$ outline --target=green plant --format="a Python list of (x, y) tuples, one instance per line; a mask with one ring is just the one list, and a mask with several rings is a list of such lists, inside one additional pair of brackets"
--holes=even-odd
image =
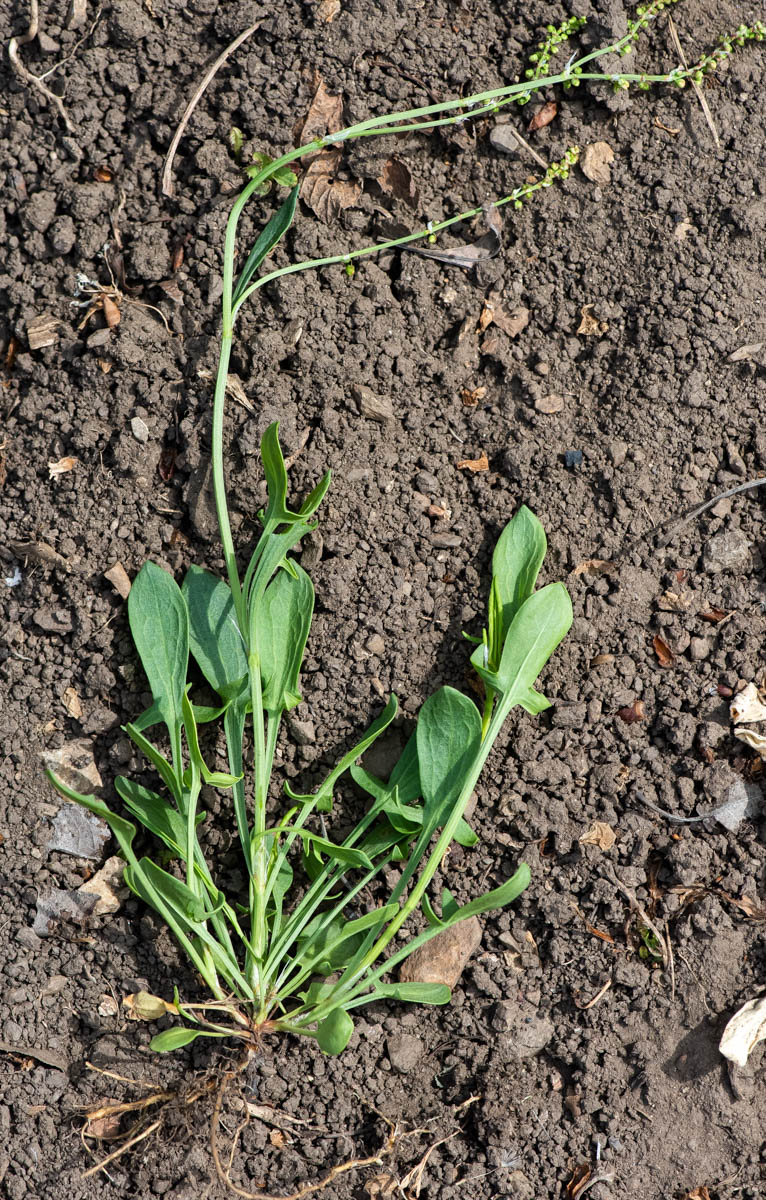
[[(287, 505), (287, 474), (275, 424), (266, 431), (260, 449), (269, 493), (260, 537), (243, 576), (239, 572), (226, 498), (223, 446), (225, 389), (236, 318), (243, 303), (270, 280), (313, 267), (343, 263), (432, 234), (482, 211), (474, 208), (405, 238), (256, 274), (294, 220), (299, 189), (289, 165), (307, 154), (359, 138), (437, 127), (495, 113), (506, 103), (524, 103), (544, 86), (576, 87), (584, 80), (609, 80), (616, 88), (697, 80), (745, 40), (763, 38), (764, 26), (744, 27), (694, 66), (659, 75), (586, 73), (585, 66), (609, 52), (628, 53), (647, 23), (675, 0), (656, 0), (641, 10), (620, 42), (569, 61), (559, 74), (546, 74), (552, 55), (582, 22), (551, 27), (523, 82), (469, 97), (366, 120), (273, 159), (261, 153), (230, 213), (225, 240), (221, 346), (213, 409), (212, 478), (228, 581), (192, 566), (180, 589), (170, 575), (150, 562), (139, 572), (128, 600), (131, 631), (151, 688), (154, 703), (125, 730), (158, 772), (166, 796), (123, 778), (115, 784), (126, 811), (163, 844), (177, 871), (135, 853), (136, 825), (91, 796), (79, 795), (51, 775), (57, 790), (107, 821), (126, 860), (125, 881), (166, 921), (213, 998), (175, 1006), (189, 1024), (164, 1031), (151, 1042), (156, 1050), (170, 1050), (200, 1037), (240, 1037), (249, 1047), (266, 1031), (312, 1036), (327, 1053), (341, 1052), (351, 1035), (353, 1009), (380, 998), (444, 1004), (450, 991), (442, 985), (394, 982), (389, 975), (415, 948), (459, 920), (509, 903), (525, 887), (530, 873), (523, 863), (508, 882), (461, 907), (445, 889), (437, 912), (427, 891), (453, 840), (475, 842), (463, 814), (491, 748), (514, 705), (537, 714), (549, 703), (532, 686), (570, 625), (572, 605), (561, 583), (533, 590), (547, 546), (540, 522), (522, 507), (495, 545), (487, 629), (470, 659), (485, 688), (484, 708), (447, 686), (424, 702), (416, 727), (388, 781), (375, 779), (356, 762), (397, 715), (395, 697), (313, 795), (297, 795), (286, 785), (290, 808), (268, 824), (269, 786), (282, 716), (299, 702), (299, 672), (313, 612), (313, 586), (291, 551), (309, 531), (330, 481), (327, 474), (297, 510)], [(226, 896), (218, 886), (198, 836), (202, 784), (230, 792), (247, 882), (247, 896)], [(266, 225), (234, 281), (238, 219), (252, 195), (264, 195), (272, 182), (292, 190)], [(331, 840), (323, 829), (337, 783), (346, 772), (372, 801), (362, 819), (341, 843)], [(228, 773), (208, 770), (200, 747), (199, 726), (220, 720), (228, 749)], [(577, 155), (573, 148), (540, 179), (493, 203), (518, 207), (533, 192), (565, 177)], [(187, 679), (190, 652), (220, 702), (213, 707), (194, 704)], [(427, 926), (402, 948), (390, 949), (399, 929), (420, 908)], [(390, 894), (380, 897), (381, 873), (398, 863), (400, 875)], [(145, 735), (152, 726), (165, 725), (169, 748), (167, 755)], [(294, 889), (293, 865), (299, 849), (305, 880)], [(250, 738), (252, 765), (249, 792), (243, 750)], [(242, 150), (241, 134), (231, 131), (234, 154)]]

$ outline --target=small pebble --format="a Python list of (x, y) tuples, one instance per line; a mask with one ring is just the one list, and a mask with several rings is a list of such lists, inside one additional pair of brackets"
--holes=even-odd
[(520, 145), (512, 126), (508, 123), (498, 123), (491, 130), (489, 136), (490, 143), (495, 149), (512, 156), (518, 156)]
[(147, 443), (149, 436), (149, 428), (141, 417), (135, 417), (130, 420), (131, 432), (136, 440), (143, 444)]
[(381, 635), (376, 633), (370, 636), (365, 645), (366, 650), (371, 654), (377, 656), (382, 656), (385, 649), (385, 642)]
[(564, 454), (564, 461), (566, 468), (573, 469), (580, 467), (583, 461), (583, 452), (579, 450), (567, 450)]
[(741, 530), (735, 528), (721, 532), (710, 539), (706, 545), (703, 557), (703, 564), (706, 571), (712, 574), (746, 567), (750, 565), (750, 543)]
[(621, 440), (616, 440), (609, 445), (607, 452), (611, 462), (615, 467), (619, 467), (623, 465), (626, 459), (628, 448), (628, 444)]
[(548, 415), (560, 412), (564, 407), (564, 397), (554, 394), (550, 394), (543, 397), (538, 397), (535, 402), (534, 406), (536, 411)]

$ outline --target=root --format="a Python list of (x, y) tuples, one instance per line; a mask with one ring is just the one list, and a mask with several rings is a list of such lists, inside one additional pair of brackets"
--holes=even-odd
[[(147, 1094), (137, 1100), (104, 1104), (87, 1111), (85, 1122), (81, 1130), (81, 1140), (91, 1154), (85, 1138), (98, 1136), (88, 1130), (93, 1123), (123, 1116), (129, 1113), (136, 1114), (136, 1119), (128, 1130), (100, 1137), (100, 1141), (117, 1142), (113, 1151), (86, 1170), (82, 1178), (88, 1178), (107, 1168), (135, 1146), (162, 1128), (165, 1112), (171, 1105), (187, 1107), (215, 1093), (210, 1125), (210, 1147), (218, 1177), (229, 1190), (245, 1200), (301, 1200), (311, 1194), (322, 1190), (343, 1174), (366, 1166), (381, 1165), (384, 1156), (391, 1152), (399, 1136), (398, 1128), (387, 1118), (378, 1113), (390, 1128), (383, 1144), (375, 1154), (366, 1157), (350, 1159), (335, 1166), (318, 1181), (306, 1184), (288, 1195), (279, 1196), (261, 1191), (251, 1192), (240, 1187), (232, 1181), (230, 1173), (234, 1155), (242, 1132), (248, 1123), (249, 1117), (242, 1121), (234, 1135), (226, 1166), (222, 1161), (218, 1140), (223, 1103), (229, 1085), (244, 1070), (250, 1058), (248, 1053), (233, 1070), (207, 1077), (192, 1089), (163, 1090), (140, 1080), (129, 1079), (87, 1064), (92, 1069), (104, 1075), (146, 1090)], [(149, 1113), (154, 1106), (159, 1106), (159, 1112)]]
[(299, 1200), (311, 1194), (322, 1190), (341, 1175), (355, 1169), (373, 1165), (381, 1165), (383, 1157), (392, 1150), (398, 1135), (396, 1127), (389, 1121), (389, 1133), (383, 1145), (376, 1154), (367, 1157), (348, 1160), (332, 1168), (327, 1175), (316, 1181), (303, 1186), (288, 1195), (279, 1196), (261, 1191), (251, 1192), (241, 1188), (232, 1181), (230, 1175), (231, 1160), (244, 1123), (240, 1127), (235, 1135), (227, 1168), (223, 1165), (218, 1145), (218, 1133), (223, 1102), (228, 1086), (240, 1071), (231, 1071), (226, 1073), (220, 1084), (216, 1097), (211, 1119), (210, 1140), (211, 1151), (218, 1176), (222, 1183), (238, 1196), (248, 1200)]

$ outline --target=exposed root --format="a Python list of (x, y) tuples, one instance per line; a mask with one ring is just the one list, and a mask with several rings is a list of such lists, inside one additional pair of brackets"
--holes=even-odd
[(75, 129), (64, 107), (62, 99), (50, 90), (40, 78), (26, 68), (19, 56), (20, 47), (29, 43), (36, 38), (39, 30), (39, 0), (30, 0), (28, 28), (25, 34), (13, 37), (9, 40), (7, 50), (9, 59), (14, 70), (22, 79), (40, 92), (49, 104), (55, 107), (70, 133), (74, 133)]
[(261, 1191), (253, 1192), (241, 1188), (231, 1180), (230, 1171), (233, 1155), (241, 1132), (247, 1122), (241, 1124), (235, 1134), (227, 1167), (223, 1165), (218, 1145), (218, 1133), (223, 1102), (226, 1090), (239, 1071), (231, 1071), (226, 1073), (220, 1084), (216, 1097), (211, 1120), (210, 1137), (211, 1150), (219, 1179), (233, 1192), (246, 1200), (299, 1200), (313, 1193), (321, 1191), (341, 1175), (355, 1169), (373, 1165), (381, 1165), (383, 1157), (392, 1150), (398, 1136), (397, 1127), (386, 1118), (389, 1128), (389, 1133), (383, 1145), (376, 1154), (363, 1158), (351, 1159), (335, 1166), (320, 1180), (304, 1185), (288, 1195), (279, 1196)]

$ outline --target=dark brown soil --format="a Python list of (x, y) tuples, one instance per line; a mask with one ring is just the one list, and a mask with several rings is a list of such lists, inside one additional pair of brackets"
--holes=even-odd
[[(740, 779), (758, 781), (759, 760), (731, 736), (722, 688), (764, 678), (763, 490), (749, 491), (689, 522), (663, 547), (651, 529), (764, 469), (766, 201), (762, 46), (751, 46), (704, 86), (721, 144), (717, 147), (694, 95), (664, 89), (615, 104), (598, 94), (561, 98), (556, 121), (529, 139), (547, 160), (571, 145), (607, 141), (616, 152), (610, 185), (598, 187), (579, 172), (506, 221), (506, 253), (475, 276), (418, 257), (387, 254), (347, 277), (339, 267), (295, 276), (268, 288), (241, 317), (234, 363), (255, 411), (231, 403), (227, 430), (234, 526), (246, 544), (261, 500), (257, 447), (264, 426), (278, 416), (288, 453), (311, 430), (290, 477), (299, 495), (330, 465), (335, 477), (310, 554), (318, 601), (298, 716), (316, 725), (316, 742), (283, 745), (285, 773), (307, 784), (396, 691), (408, 715), (442, 682), (467, 686), (465, 629), (481, 625), (493, 538), (522, 501), (538, 513), (550, 535), (546, 579), (567, 579), (575, 607), (574, 628), (541, 681), (554, 709), (514, 720), (483, 775), (474, 821), (482, 843), (449, 859), (449, 884), (462, 897), (502, 880), (523, 856), (533, 868), (532, 885), (507, 914), (485, 918), (483, 942), (447, 1008), (368, 1010), (346, 1054), (333, 1061), (294, 1041), (268, 1045), (246, 1081), (250, 1096), (302, 1119), (282, 1139), (257, 1119), (243, 1132), (232, 1175), (241, 1186), (287, 1190), (343, 1158), (372, 1152), (386, 1134), (375, 1108), (409, 1132), (388, 1165), (401, 1179), (441, 1137), (422, 1172), (422, 1198), (560, 1197), (580, 1163), (607, 1177), (590, 1195), (669, 1200), (706, 1186), (712, 1200), (763, 1197), (766, 1163), (763, 1057), (732, 1084), (716, 1045), (727, 1018), (765, 983), (764, 927), (723, 896), (758, 900), (766, 857), (762, 811), (731, 833), (718, 824), (673, 825), (641, 808), (637, 793), (675, 813), (705, 812)], [(132, 576), (148, 556), (180, 574), (191, 561), (221, 569), (216, 532), (204, 494), (224, 223), (239, 176), (226, 136), (237, 125), (253, 150), (289, 149), (320, 77), (353, 119), (511, 81), (544, 24), (571, 11), (559, 2), (347, 0), (329, 25), (314, 5), (112, 0), (77, 33), (63, 28), (67, 4), (52, 0), (42, 14), (47, 42), (21, 47), (22, 60), (36, 73), (71, 55), (47, 83), (63, 95), (72, 133), (34, 90), (7, 75), (0, 107), (7, 158), (0, 212), (0, 348), (19, 347), (3, 383), (1, 548), (3, 606), (0, 824), (2, 1041), (44, 1054), (1, 1054), (0, 1179), (7, 1198), (222, 1197), (207, 1146), (208, 1105), (169, 1112), (163, 1130), (93, 1179), (78, 1133), (80, 1105), (141, 1094), (85, 1065), (176, 1086), (234, 1062), (231, 1054), (195, 1050), (159, 1060), (148, 1052), (149, 1028), (109, 1013), (108, 1000), (144, 988), (164, 996), (198, 989), (167, 935), (132, 899), (116, 914), (40, 938), (31, 930), (40, 894), (78, 886), (97, 864), (46, 849), (58, 803), (41, 776), (39, 752), (78, 737), (90, 740), (106, 787), (132, 756), (119, 726), (145, 704), (123, 606), (103, 573), (118, 559)], [(363, 186), (358, 203), (328, 227), (304, 208), (276, 258), (284, 263), (375, 241), (388, 210), (413, 228), (509, 191), (537, 168), (493, 149), (482, 126), (351, 150), (347, 169)], [(163, 311), (125, 302), (117, 330), (71, 306), (78, 272), (108, 283), (101, 247), (120, 233), (131, 296)], [(175, 200), (160, 198), (162, 160), (192, 87), (224, 46), (259, 15), (263, 23), (210, 86), (179, 149)], [(688, 0), (673, 11), (688, 58), (740, 20), (763, 16), (755, 2)], [(670, 933), (675, 977), (638, 956), (638, 923), (612, 871)], [(419, 196), (412, 210), (372, 183), (392, 151), (410, 168)], [(472, 332), (488, 295), (531, 314), (522, 333)], [(625, 16), (620, 0), (585, 0), (573, 8), (615, 31)], [(639, 49), (645, 65), (676, 61), (664, 20)], [(41, 314), (60, 319), (55, 344), (31, 352), (26, 327)], [(393, 418), (380, 424), (359, 415), (359, 386), (392, 403)], [(376, 1194), (370, 1168), (329, 1188), (337, 1200)], [(618, 833), (608, 852), (579, 841), (596, 819)], [(3, 29), (23, 33), (27, 4), (3, 2)], [(592, 557), (618, 564), (601, 576), (571, 573)], [(629, 725), (615, 714), (640, 698), (646, 717)], [(50, 480), (47, 463), (72, 455), (77, 468)], [(455, 466), (484, 452), (490, 470), (474, 475)], [(552, 393), (564, 398), (560, 412), (545, 416), (535, 404)], [(249, 235), (272, 209), (267, 198), (244, 224)], [(214, 834), (224, 858), (231, 843), (224, 813)], [(673, 661), (661, 667), (651, 642), (660, 634)], [(601, 331), (577, 334), (587, 304)], [(238, 1124), (234, 1087), (224, 1120), (230, 1135)], [(701, 615), (716, 607), (731, 615), (714, 625)], [(172, 278), (179, 304), (157, 285)], [(487, 389), (473, 408), (461, 393)]]

